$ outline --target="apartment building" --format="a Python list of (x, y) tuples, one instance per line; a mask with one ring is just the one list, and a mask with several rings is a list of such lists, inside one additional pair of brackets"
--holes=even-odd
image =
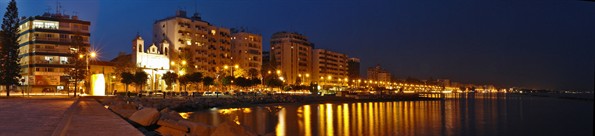
[[(69, 70), (73, 68), (72, 60), (78, 58), (71, 53), (79, 49), (72, 44), (72, 39), (76, 36), (81, 36), (83, 42), (82, 49), (89, 50), (90, 45), (89, 42), (90, 34), (89, 32), (91, 23), (88, 21), (81, 20), (76, 16), (72, 16), (61, 14), (44, 13), (43, 15), (39, 16), (28, 17), (21, 21), (19, 28), (20, 29), (19, 38), (21, 60), (20, 61), (22, 73), (24, 80), (25, 90), (31, 92), (52, 92), (63, 91), (68, 84), (74, 84), (69, 82)], [(73, 85), (68, 86), (73, 88)]]
[(209, 76), (214, 77), (232, 74), (223, 69), (225, 65), (229, 66), (234, 64), (231, 61), (231, 35), (229, 29), (215, 26), (210, 23), (205, 21), (196, 13), (190, 17), (187, 16), (185, 11), (176, 11), (176, 15), (163, 19), (155, 21), (153, 28), (153, 43), (161, 43), (165, 41), (169, 43), (169, 47), (158, 47), (164, 49), (164, 54), (170, 58), (171, 64), (173, 64), (171, 69), (179, 73), (202, 72), (204, 76)]
[[(346, 85), (348, 81), (348, 68), (347, 64), (348, 58), (346, 54), (336, 52), (323, 49), (313, 49), (313, 62), (312, 68), (313, 76), (312, 81), (317, 82), (324, 85)], [(311, 78), (306, 78), (309, 79)]]
[(231, 59), (234, 66), (238, 65), (240, 69), (242, 69), (247, 72), (251, 70), (251, 69), (256, 70), (257, 73), (260, 73), (263, 62), (262, 57), (262, 36), (258, 34), (251, 33), (241, 30), (237, 30), (239, 31), (232, 32), (231, 43), (231, 51), (232, 57)]
[(311, 66), (312, 64), (312, 51), (314, 44), (308, 41), (307, 37), (301, 34), (294, 32), (286, 32), (278, 32), (273, 34), (270, 42), (271, 48), (270, 52), (271, 57), (275, 56), (275, 63), (277, 66), (277, 70), (281, 71), (281, 76), (285, 83), (290, 84), (295, 84), (300, 75), (312, 74)]

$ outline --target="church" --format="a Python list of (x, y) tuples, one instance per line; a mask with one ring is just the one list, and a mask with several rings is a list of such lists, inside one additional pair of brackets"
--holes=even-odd
[(161, 42), (159, 46), (154, 43), (149, 46), (147, 50), (145, 50), (145, 46), (144, 41), (141, 37), (137, 35), (133, 42), (132, 50), (131, 55), (132, 61), (137, 67), (141, 69), (149, 75), (147, 83), (149, 83), (144, 86), (143, 90), (152, 91), (154, 90), (169, 91), (177, 87), (171, 87), (170, 90), (166, 90), (167, 86), (164, 80), (161, 79), (164, 74), (170, 70), (170, 61), (168, 55), (168, 51), (169, 43), (166, 41)]

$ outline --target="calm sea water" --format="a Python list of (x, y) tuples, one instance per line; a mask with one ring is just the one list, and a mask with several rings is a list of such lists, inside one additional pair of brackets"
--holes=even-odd
[(243, 108), (217, 109), (207, 111), (188, 113), (189, 120), (215, 125), (228, 120), (244, 126), (248, 129), (260, 135), (270, 134), (283, 135), (347, 135), (370, 136), (399, 135), (528, 135), (582, 135), (589, 136), (593, 135), (593, 101), (573, 100), (539, 97), (523, 96), (508, 94), (449, 94), (445, 100), (439, 101), (391, 102), (330, 103), (326, 104), (294, 105)]

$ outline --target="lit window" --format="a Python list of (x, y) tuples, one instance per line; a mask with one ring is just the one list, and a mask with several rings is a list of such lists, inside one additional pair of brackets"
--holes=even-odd
[(68, 64), (68, 58), (66, 57), (60, 57), (60, 64)]

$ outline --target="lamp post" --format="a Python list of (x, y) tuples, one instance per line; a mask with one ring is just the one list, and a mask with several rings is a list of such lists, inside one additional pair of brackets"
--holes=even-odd
[[(90, 89), (90, 73), (91, 75), (90, 68), (90, 62), (89, 58), (94, 58), (98, 55), (97, 54), (96, 52), (91, 52), (87, 54), (80, 54), (79, 57), (81, 58), (85, 57), (86, 65), (86, 69), (85, 74), (86, 72), (85, 80), (89, 82), (88, 83), (86, 82), (84, 83), (89, 85), (85, 85), (86, 90), (84, 90), (88, 92)], [(76, 91), (77, 91), (76, 87), (75, 90)], [(76, 96), (76, 93), (75, 94)]]

